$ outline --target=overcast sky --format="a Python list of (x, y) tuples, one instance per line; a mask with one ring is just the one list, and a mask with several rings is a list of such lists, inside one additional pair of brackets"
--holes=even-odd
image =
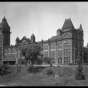
[(79, 28), (79, 27), (81, 23), (84, 31), (84, 46), (86, 46), (88, 42), (88, 2), (0, 2), (0, 21), (1, 23), (3, 16), (4, 18), (4, 10), (5, 12), (5, 16), (9, 25), (11, 28), (11, 44), (13, 45), (15, 44), (15, 40), (17, 36), (17, 32), (18, 32), (18, 36), (21, 40), (23, 36), (27, 36), (25, 37), (30, 38), (33, 30), (33, 32), (36, 37), (36, 41), (41, 41), (42, 37), (45, 41), (46, 40), (51, 37), (56, 35), (56, 31), (58, 28), (62, 28), (63, 24), (65, 20), (65, 19), (70, 18), (70, 12), (71, 14), (71, 19), (75, 28)]

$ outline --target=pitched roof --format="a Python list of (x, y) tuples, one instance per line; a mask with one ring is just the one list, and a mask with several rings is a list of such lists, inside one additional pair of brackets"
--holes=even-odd
[(65, 20), (65, 21), (62, 27), (62, 29), (70, 28), (74, 28), (73, 24), (70, 18), (66, 19)]
[(62, 35), (59, 35), (51, 37), (52, 38), (49, 40), (54, 41), (57, 39), (57, 40), (60, 39), (58, 40), (62, 39)]
[(20, 41), (21, 43), (24, 39), (25, 40), (28, 42), (30, 42), (30, 39), (28, 38), (25, 37), (27, 36), (23, 36), (23, 37)]

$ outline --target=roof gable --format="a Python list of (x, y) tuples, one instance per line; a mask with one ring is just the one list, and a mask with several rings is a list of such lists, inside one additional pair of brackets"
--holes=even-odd
[(57, 39), (58, 41), (58, 39), (62, 39), (62, 35), (59, 35), (51, 37), (52, 38), (49, 40), (54, 41)]

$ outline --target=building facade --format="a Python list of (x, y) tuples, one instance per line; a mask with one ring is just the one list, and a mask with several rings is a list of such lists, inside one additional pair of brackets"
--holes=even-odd
[(1, 24), (0, 25), (0, 46), (1, 54), (0, 52), (1, 58), (3, 63), (15, 64), (19, 63), (17, 62), (18, 60), (16, 59), (21, 59), (23, 58), (21, 53), (22, 49), (22, 47), (26, 47), (26, 46), (31, 44), (34, 43), (40, 44), (43, 49), (43, 57), (48, 57), (53, 58), (53, 64), (77, 64), (77, 55), (80, 55), (81, 57), (81, 62), (84, 63), (84, 52), (85, 50), (83, 46), (84, 46), (83, 31), (82, 25), (80, 23), (79, 28), (76, 29), (73, 24), (71, 19), (70, 18), (66, 19), (65, 20), (63, 25), (62, 28), (57, 30), (57, 34), (56, 36), (52, 36), (51, 38), (47, 40), (43, 40), (38, 42), (35, 41), (35, 35), (33, 34), (32, 33), (31, 38), (26, 38), (26, 36), (25, 36), (20, 40), (18, 36), (16, 39), (16, 44), (14, 46), (10, 46), (10, 28), (5, 17), (2, 20)]
[(35, 37), (33, 33), (31, 36), (31, 39), (27, 38), (25, 37), (27, 36), (22, 36), (24, 37), (20, 40), (18, 36), (16, 39), (16, 44), (12, 46), (13, 45), (4, 47), (3, 53), (4, 51), (3, 58), (3, 64), (7, 64), (12, 65), (20, 63), (20, 60), (24, 60), (24, 56), (22, 56), (22, 51), (23, 47), (28, 47), (26, 46), (32, 43), (37, 43), (35, 41)]
[(45, 41), (42, 40), (41, 43), (42, 43), (43, 51), (43, 56), (46, 57), (54, 58), (55, 60), (55, 64), (77, 64), (77, 58), (76, 58), (78, 54), (81, 56), (81, 62), (83, 62), (83, 46), (84, 42), (83, 37), (83, 29), (81, 23), (78, 29), (75, 29), (75, 28), (70, 18), (69, 19), (65, 19), (65, 21), (62, 27), (62, 28), (57, 30), (57, 35), (52, 37), (49, 39)]

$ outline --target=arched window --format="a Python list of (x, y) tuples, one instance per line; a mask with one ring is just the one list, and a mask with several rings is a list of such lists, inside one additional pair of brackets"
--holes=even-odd
[(58, 45), (58, 49), (61, 49), (62, 48), (62, 44), (60, 42)]
[(53, 50), (54, 51), (50, 51), (50, 56), (51, 58), (55, 58), (55, 51)]
[(48, 51), (43, 51), (43, 57), (48, 57)]
[(50, 49), (55, 49), (55, 44), (53, 42), (50, 46)]
[(62, 57), (59, 57), (58, 59), (58, 63), (62, 63)]
[(43, 47), (44, 50), (48, 50), (48, 44), (44, 44)]

